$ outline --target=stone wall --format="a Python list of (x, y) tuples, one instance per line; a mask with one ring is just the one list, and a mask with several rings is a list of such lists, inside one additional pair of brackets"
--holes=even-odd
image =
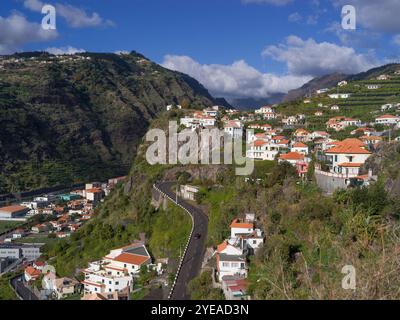
[(349, 178), (343, 175), (334, 174), (326, 172), (321, 171), (316, 169), (315, 172), (315, 176), (318, 186), (322, 189), (324, 193), (331, 194), (335, 191), (339, 189), (346, 189)]

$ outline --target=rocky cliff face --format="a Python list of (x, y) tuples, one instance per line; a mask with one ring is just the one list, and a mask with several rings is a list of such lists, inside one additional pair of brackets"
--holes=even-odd
[(396, 143), (384, 143), (379, 146), (377, 153), (370, 157), (367, 161), (362, 169), (363, 173), (367, 173), (370, 169), (374, 175), (380, 175), (384, 178), (385, 187), (391, 197), (398, 198), (400, 195), (400, 143), (394, 142)]

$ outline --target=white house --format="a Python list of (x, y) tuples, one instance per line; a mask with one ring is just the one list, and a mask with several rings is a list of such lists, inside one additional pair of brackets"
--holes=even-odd
[(359, 139), (350, 138), (342, 141), (336, 142), (333, 147), (325, 151), (325, 155), (330, 158), (331, 164), (331, 173), (337, 173), (342, 174), (348, 177), (355, 177), (359, 175), (359, 169), (371, 155), (371, 152), (367, 150), (365, 144)]
[(243, 234), (249, 234), (254, 232), (254, 223), (250, 222), (243, 221), (239, 219), (234, 219), (230, 226), (231, 230), (231, 238), (235, 238), (240, 235)]
[(86, 199), (96, 204), (102, 200), (104, 193), (102, 189), (98, 188), (92, 188), (90, 189), (86, 189), (85, 191), (85, 195)]
[(307, 145), (301, 142), (297, 142), (292, 145), (291, 152), (296, 152), (304, 155), (308, 155), (309, 151), (309, 149)]
[(286, 162), (288, 162), (296, 167), (297, 163), (305, 161), (305, 155), (301, 153), (297, 152), (288, 152), (290, 153), (282, 154), (281, 154), (278, 161), (280, 162), (278, 163)]
[(231, 136), (235, 139), (241, 139), (243, 136), (244, 131), (242, 122), (238, 120), (233, 120), (226, 122), (224, 125), (224, 132)]
[(344, 81), (337, 82), (339, 83), (337, 85), (340, 87), (346, 86), (348, 83), (348, 82), (344, 80)]
[(375, 119), (375, 123), (377, 124), (390, 125), (396, 125), (400, 123), (400, 118), (399, 116), (389, 115), (384, 115)]
[(315, 131), (311, 133), (308, 136), (308, 140), (312, 141), (316, 139), (325, 138), (329, 138), (330, 136), (327, 132), (323, 131)]
[(289, 126), (292, 125), (298, 124), (299, 120), (296, 116), (289, 116), (289, 117), (282, 119), (282, 123)]
[(366, 88), (369, 90), (376, 90), (380, 88), (380, 85), (374, 84), (368, 84), (370, 85), (366, 85)]
[(151, 262), (151, 258), (146, 248), (143, 243), (138, 242), (122, 248), (111, 250), (109, 254), (100, 261), (90, 263), (88, 268), (84, 270), (85, 278), (83, 282), (84, 286), (85, 294), (111, 292), (118, 292), (127, 289), (131, 290), (133, 286), (133, 278), (139, 274), (141, 266), (148, 266)]
[(379, 76), (375, 79), (382, 81), (387, 80), (389, 80), (389, 76), (385, 74)]
[(327, 92), (330, 90), (327, 88), (322, 88), (324, 89), (320, 89), (316, 90), (317, 95), (318, 94), (322, 94)]
[(361, 126), (362, 124), (361, 120), (357, 119), (349, 118), (341, 116), (340, 116), (329, 119), (326, 124), (328, 129), (334, 129), (335, 131), (339, 131), (345, 129), (346, 127), (353, 126)]
[(276, 113), (276, 111), (274, 107), (270, 106), (264, 106), (260, 108), (261, 109), (255, 110), (256, 115), (257, 114), (261, 114), (274, 113), (272, 114)]
[(340, 109), (340, 107), (338, 105), (334, 105), (330, 107), (330, 110), (335, 111), (339, 111)]
[(332, 99), (348, 99), (351, 95), (351, 93), (336, 93), (334, 94), (329, 94), (328, 96)]
[(394, 106), (393, 104), (389, 103), (390, 104), (385, 104), (381, 106), (381, 110), (382, 112), (385, 111), (392, 109)]
[(211, 117), (215, 118), (218, 114), (218, 109), (210, 108), (206, 108), (208, 109), (204, 109), (203, 112), (205, 116)]
[(277, 118), (277, 114), (275, 113), (267, 112), (269, 113), (263, 113), (263, 118), (266, 120), (270, 120), (275, 119)]
[(168, 105), (166, 108), (167, 111), (169, 111), (173, 109), (182, 109), (182, 106), (180, 105)]
[(245, 255), (230, 255), (222, 253), (221, 254), (217, 254), (216, 258), (217, 262), (217, 268), (218, 278), (220, 282), (224, 276), (237, 276), (242, 278), (246, 278), (248, 273), (247, 263)]
[(247, 157), (251, 159), (264, 160), (268, 160), (273, 161), (278, 153), (279, 153), (280, 147), (279, 145), (270, 141), (261, 140), (257, 140), (253, 142), (250, 145), (249, 149), (247, 151)]
[(79, 282), (74, 279), (69, 278), (65, 277), (61, 278), (57, 278), (55, 274), (50, 272), (43, 277), (43, 289), (52, 294), (59, 300), (74, 294), (76, 293), (79, 283)]
[(24, 278), (26, 282), (29, 282), (34, 281), (40, 278), (41, 274), (41, 271), (31, 266), (28, 266), (24, 271)]

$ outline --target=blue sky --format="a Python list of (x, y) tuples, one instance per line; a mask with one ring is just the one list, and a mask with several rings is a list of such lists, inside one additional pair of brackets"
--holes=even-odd
[[(215, 95), (228, 97), (266, 97), (274, 93), (286, 91), (299, 86), (313, 77), (333, 72), (356, 73), (387, 62), (398, 61), (400, 50), (400, 1), (396, 0), (173, 0), (103, 0), (99, 1), (85, 0), (2, 0), (0, 7), (0, 54), (31, 50), (48, 50), (52, 52), (74, 51), (79, 50), (109, 52), (136, 50), (166, 67), (188, 73), (198, 79)], [(57, 30), (51, 32), (42, 30), (40, 24), (42, 19), (41, 8), (46, 3), (54, 5), (57, 11)], [(341, 29), (341, 9), (344, 4), (353, 4), (357, 11), (357, 30), (351, 31)]]

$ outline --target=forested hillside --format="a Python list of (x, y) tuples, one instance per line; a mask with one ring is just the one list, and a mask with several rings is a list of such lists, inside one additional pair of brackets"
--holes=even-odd
[(181, 104), (185, 106), (202, 107), (212, 105), (214, 101), (205, 88), (195, 80), (186, 75), (168, 70), (150, 61), (138, 53), (122, 54), (124, 55), (88, 53), (69, 56), (55, 56), (44, 53), (26, 53), (0, 57), (0, 175), (0, 193), (13, 192), (57, 185), (62, 185), (126, 174), (131, 166), (138, 143), (146, 131), (150, 121), (169, 104)]

